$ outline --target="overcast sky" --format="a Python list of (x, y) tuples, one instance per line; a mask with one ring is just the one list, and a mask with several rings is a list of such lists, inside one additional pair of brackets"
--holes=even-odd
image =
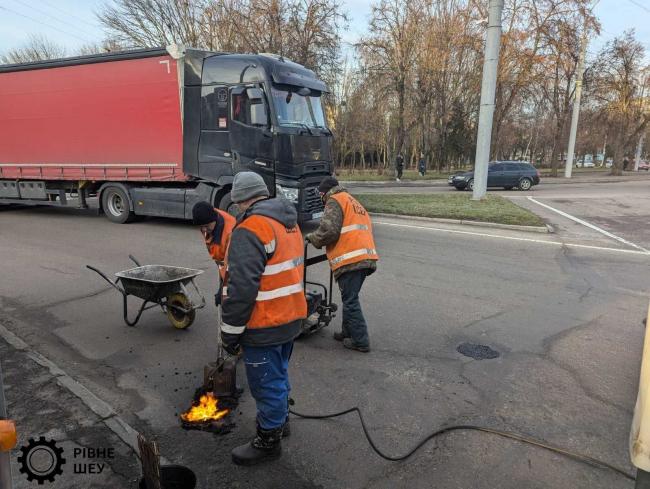
[[(30, 34), (42, 34), (59, 44), (63, 45), (71, 54), (83, 44), (101, 41), (104, 36), (95, 14), (108, 0), (0, 0), (0, 53), (24, 44)], [(600, 0), (595, 10), (603, 26), (603, 33), (599, 38), (590, 40), (589, 52), (596, 52), (608, 40), (633, 27), (637, 33), (637, 37), (645, 46), (650, 58), (650, 0)], [(343, 37), (347, 43), (353, 43), (364, 33), (370, 11), (371, 0), (352, 0), (344, 2), (351, 19), (350, 27)]]

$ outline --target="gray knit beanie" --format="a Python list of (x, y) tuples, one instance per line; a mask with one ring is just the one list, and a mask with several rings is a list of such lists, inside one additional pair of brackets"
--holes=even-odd
[(240, 172), (235, 175), (231, 192), (231, 198), (234, 203), (238, 203), (257, 197), (269, 197), (269, 191), (263, 179), (259, 174), (252, 172)]

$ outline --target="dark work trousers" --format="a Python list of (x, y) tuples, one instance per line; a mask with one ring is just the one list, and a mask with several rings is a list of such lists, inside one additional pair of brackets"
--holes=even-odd
[(369, 345), (369, 339), (366, 322), (364, 318), (359, 298), (360, 291), (368, 272), (367, 268), (343, 273), (337, 280), (341, 293), (343, 306), (342, 325), (342, 331), (345, 336), (349, 336), (355, 345), (364, 347)]
[(402, 166), (398, 166), (396, 167), (397, 177), (399, 179), (403, 178), (402, 177), (404, 167)]
[(260, 427), (266, 430), (275, 429), (284, 425), (288, 416), (288, 399), (291, 388), (288, 375), (288, 366), (293, 346), (293, 341), (278, 345), (255, 347), (243, 346), (243, 356), (249, 388), (257, 406), (257, 421)]

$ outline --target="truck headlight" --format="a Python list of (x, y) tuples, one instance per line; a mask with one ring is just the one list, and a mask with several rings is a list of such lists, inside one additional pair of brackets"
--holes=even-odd
[(290, 187), (284, 187), (276, 183), (276, 196), (281, 196), (293, 203), (296, 204), (298, 203), (299, 195), (299, 189)]

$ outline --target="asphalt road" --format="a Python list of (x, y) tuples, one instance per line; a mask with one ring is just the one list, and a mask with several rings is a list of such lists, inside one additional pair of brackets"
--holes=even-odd
[[(362, 297), (371, 332), (372, 352), (368, 355), (343, 350), (331, 337), (340, 319), (325, 331), (297, 342), (291, 368), (295, 409), (310, 413), (330, 412), (360, 405), (379, 445), (390, 454), (401, 454), (430, 430), (449, 424), (479, 424), (539, 437), (552, 444), (600, 458), (632, 472), (627, 455), (629, 428), (636, 395), (643, 334), (642, 322), (650, 292), (647, 270), (649, 256), (591, 229), (572, 232), (575, 223), (551, 212), (559, 234), (544, 236), (376, 218), (376, 239), (381, 258), (379, 271), (367, 280)], [(555, 454), (482, 433), (455, 432), (429, 444), (405, 463), (390, 463), (375, 456), (366, 443), (356, 419), (348, 417), (334, 421), (296, 420), (281, 462), (248, 470), (230, 465), (230, 449), (253, 435), (254, 406), (247, 394), (242, 401), (235, 432), (223, 437), (180, 430), (175, 414), (187, 408), (194, 388), (200, 383), (203, 367), (215, 355), (215, 311), (212, 305), (199, 312), (196, 323), (187, 331), (174, 331), (160, 311), (147, 311), (136, 328), (125, 326), (121, 317), (121, 297), (84, 266), (90, 263), (109, 273), (129, 268), (129, 252), (145, 263), (159, 263), (205, 269), (197, 282), (209, 300), (217, 277), (197, 231), (185, 222), (157, 219), (121, 226), (84, 212), (42, 208), (0, 210), (0, 254), (4, 257), (0, 292), (1, 322), (113, 406), (134, 427), (159, 439), (164, 457), (192, 468), (198, 474), (200, 487), (383, 488), (631, 488), (634, 484), (611, 472), (584, 465)], [(592, 196), (588, 206), (565, 185), (552, 191), (538, 187), (531, 193), (541, 201), (583, 214), (611, 204)], [(473, 360), (455, 351), (463, 342), (490, 346), (501, 355), (494, 360)], [(322, 265), (310, 277), (326, 280)], [(645, 205), (643, 190), (633, 205)], [(625, 194), (634, 194), (633, 186), (626, 184)]]

